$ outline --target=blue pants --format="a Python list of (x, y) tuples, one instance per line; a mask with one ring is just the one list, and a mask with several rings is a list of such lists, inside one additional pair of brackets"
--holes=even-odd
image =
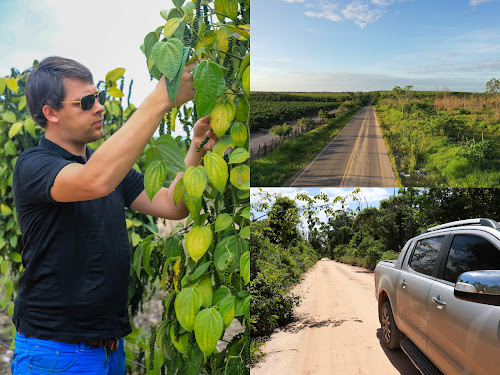
[(124, 339), (120, 339), (118, 349), (113, 352), (109, 351), (107, 356), (105, 347), (91, 348), (83, 342), (77, 344), (27, 337), (23, 334), (17, 334), (15, 341), (15, 348), (11, 368), (13, 375), (30, 374), (36, 375), (57, 374), (120, 375), (125, 375), (125, 362)]

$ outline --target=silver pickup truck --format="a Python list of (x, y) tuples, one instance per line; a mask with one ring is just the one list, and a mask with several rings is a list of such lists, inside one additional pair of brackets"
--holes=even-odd
[(407, 242), (396, 261), (380, 261), (375, 268), (375, 287), (382, 338), (386, 346), (391, 349), (402, 348), (422, 374), (443, 374), (491, 375), (500, 374), (500, 223), (490, 219), (470, 219), (445, 224), (430, 228)]

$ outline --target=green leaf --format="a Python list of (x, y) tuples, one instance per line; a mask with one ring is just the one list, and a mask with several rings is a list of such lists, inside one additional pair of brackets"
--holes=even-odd
[(225, 84), (224, 75), (220, 67), (214, 62), (205, 60), (196, 66), (196, 70), (194, 72), (194, 87), (196, 91), (195, 102), (197, 106), (198, 118), (204, 117), (210, 113), (217, 103), (217, 98), (222, 95), (225, 89)]
[(11, 127), (8, 134), (9, 138), (11, 139), (20, 131), (23, 126), (24, 125), (20, 122), (15, 122)]
[(140, 235), (137, 233), (132, 233), (131, 237), (132, 241), (132, 245), (133, 247), (137, 246), (141, 239)]
[(10, 207), (4, 204), (0, 204), (0, 210), (2, 217), (8, 216), (12, 214), (13, 211), (12, 210)]
[(187, 192), (184, 194), (183, 201), (184, 203), (188, 209), (190, 213), (193, 220), (196, 221), (200, 218), (200, 213), (202, 209), (202, 201), (203, 197), (198, 197), (200, 198), (191, 197)]
[(157, 68), (163, 75), (171, 81), (177, 74), (182, 61), (183, 53), (183, 45), (181, 41), (177, 39), (171, 39), (166, 42), (158, 42), (153, 46), (152, 53), (153, 59)]
[(249, 153), (246, 149), (242, 148), (237, 148), (237, 149), (233, 151), (230, 155), (229, 160), (229, 164), (243, 163), (244, 162), (249, 158)]
[(186, 167), (183, 156), (176, 141), (169, 135), (163, 135), (157, 139), (153, 147), (152, 146), (153, 151), (160, 159), (165, 161), (167, 165), (169, 170), (175, 172), (181, 172), (186, 170)]
[[(174, 78), (170, 81), (166, 79), (167, 90), (170, 98), (172, 102), (175, 102), (177, 93), (179, 88), (182, 76), (184, 66), (186, 62), (188, 55), (189, 51), (189, 47), (183, 47), (183, 57), (180, 64), (178, 72)], [(172, 113), (172, 123), (171, 127), (172, 131), (175, 131), (175, 123), (176, 113)], [(174, 108), (171, 112), (176, 112), (178, 108)]]
[(152, 242), (148, 242), (143, 244), (142, 248), (143, 256), (143, 265), (145, 270), (148, 275), (152, 276), (154, 273), (150, 266), (151, 255), (153, 250), (154, 250), (155, 245), (156, 244)]
[(12, 77), (7, 77), (9, 78), (5, 78), (5, 81), (7, 86), (12, 92), (17, 93), (18, 91), (18, 83), (16, 79)]
[(107, 94), (111, 96), (112, 97), (123, 97), (124, 95), (122, 91), (116, 87), (112, 87), (108, 89), (107, 90)]
[(230, 294), (228, 289), (227, 288), (227, 287), (222, 286), (214, 292), (213, 297), (213, 302), (212, 300), (213, 305), (215, 305), (219, 304), (221, 300), (225, 298), (225, 296), (229, 295)]
[(185, 188), (189, 195), (195, 198), (201, 197), (207, 185), (207, 174), (203, 166), (190, 166), (184, 173), (183, 179)]
[(208, 275), (198, 282), (197, 287), (202, 293), (202, 306), (206, 307), (210, 307), (212, 304), (213, 295), (213, 291), (211, 279)]
[(236, 300), (235, 296), (229, 295), (227, 295), (220, 301), (219, 306), (219, 311), (223, 320), (224, 325), (224, 329), (228, 327), (231, 323), (235, 315), (235, 300)]
[(217, 135), (218, 137), (222, 137), (225, 133), (231, 126), (231, 122), (234, 118), (235, 114), (235, 107), (233, 101), (225, 101), (223, 102), (218, 102), (210, 113), (210, 121), (212, 129)]
[(1, 273), (5, 275), (6, 274), (7, 274), (9, 267), (9, 262), (7, 261), (3, 261), (0, 267), (0, 269)]
[(22, 96), (19, 102), (18, 106), (18, 110), (21, 111), (26, 105), (26, 97), (24, 96)]
[(109, 85), (109, 82), (115, 82), (119, 79), (122, 78), (125, 72), (125, 68), (117, 68), (112, 70), (107, 73), (105, 79), (106, 81), (106, 85)]
[(240, 259), (240, 273), (244, 280), (244, 285), (248, 284), (250, 281), (250, 252), (248, 251), (244, 253), (243, 254)]
[(194, 226), (185, 237), (185, 243), (186, 249), (193, 260), (197, 262), (205, 253), (208, 249), (212, 241), (213, 235), (210, 227), (206, 226), (201, 227), (199, 226)]
[(152, 201), (155, 195), (161, 188), (164, 185), (167, 172), (166, 162), (160, 161), (153, 161), (148, 167), (144, 175), (144, 185), (148, 198)]
[(183, 20), (184, 22), (185, 17), (181, 17), (183, 18), (175, 18), (169, 19), (166, 23), (164, 27), (164, 36), (168, 38), (169, 37), (175, 32), (181, 23)]
[(203, 358), (203, 354), (202, 352), (197, 345), (194, 345), (193, 349), (192, 349), (190, 357), (189, 366), (185, 375), (198, 375), (202, 372), (200, 371), (201, 367)]
[(242, 82), (243, 88), (246, 94), (249, 95), (250, 95), (250, 67), (247, 67), (244, 72), (242, 76)]
[(231, 260), (230, 272), (234, 271), (239, 265), (235, 261), (236, 254), (238, 250), (238, 238), (234, 235), (232, 236), (226, 237), (219, 242), (216, 247), (214, 255), (214, 262), (218, 270), (222, 271), (226, 269), (226, 261)]
[(6, 110), (3, 114), (3, 120), (7, 122), (12, 123), (16, 122), (16, 115), (12, 112), (8, 110)]
[(228, 148), (234, 148), (235, 144), (230, 135), (225, 135), (216, 142), (213, 148), (212, 152), (213, 152), (223, 157), (225, 153)]
[(221, 337), (224, 329), (223, 320), (219, 312), (213, 307), (200, 311), (195, 319), (194, 326), (195, 337), (199, 347), (204, 354), (206, 359), (215, 350), (217, 342)]
[(242, 305), (243, 313), (243, 314), (247, 320), (250, 320), (250, 302), (251, 296), (248, 296), (243, 302), (243, 307)]
[(146, 35), (146, 36), (144, 40), (144, 52), (147, 59), (151, 58), (153, 46), (157, 43), (159, 39), (159, 35), (155, 32), (151, 32)]
[(183, 178), (181, 178), (176, 184), (175, 186), (173, 198), (175, 205), (177, 205), (183, 197), (184, 194), (186, 190), (184, 185)]
[(22, 258), (21, 254), (20, 254), (16, 252), (10, 252), (9, 255), (10, 260), (16, 263), (20, 263), (22, 262)]
[(205, 170), (208, 177), (218, 191), (223, 192), (226, 186), (227, 181), (229, 176), (228, 167), (226, 162), (223, 157), (216, 153), (208, 151), (204, 158)]
[(2, 95), (5, 90), (6, 84), (6, 82), (4, 78), (2, 77), (0, 77), (0, 95)]
[(165, 255), (166, 259), (178, 257), (180, 256), (180, 252), (179, 245), (180, 237), (179, 235), (175, 235), (167, 238), (164, 244), (163, 250)]
[(190, 334), (186, 332), (180, 335), (179, 336), (179, 341), (176, 341), (175, 336), (175, 332), (173, 323), (170, 327), (170, 337), (175, 348), (181, 353), (185, 355), (187, 355), (189, 350), (189, 338)]
[(226, 16), (233, 20), (236, 20), (238, 12), (238, 0), (215, 0), (214, 5), (215, 10), (217, 14), (217, 18), (218, 18), (220, 22), (223, 22)]
[[(248, 138), (248, 132), (246, 126), (238, 122), (235, 122), (231, 127), (230, 133), (233, 140), (238, 147), (243, 147), (245, 144)], [(240, 105), (239, 103), (238, 106)]]
[(250, 168), (246, 165), (241, 165), (233, 168), (230, 173), (230, 180), (233, 185), (238, 188), (242, 189), (243, 187), (242, 185), (250, 180)]
[(247, 207), (243, 209), (238, 212), (238, 214), (245, 218), (249, 220), (250, 218), (250, 209), (251, 208)]
[(215, 232), (219, 232), (224, 230), (228, 228), (232, 224), (233, 220), (232, 221), (232, 216), (227, 213), (221, 213), (217, 218), (215, 224)]
[(250, 226), (246, 226), (242, 228), (239, 233), (240, 237), (248, 239), (250, 238)]
[(184, 4), (185, 0), (172, 0), (174, 5), (175, 5), (176, 8), (179, 8)]
[(29, 118), (24, 121), (24, 127), (29, 134), (34, 135), (36, 131), (36, 129), (35, 122), (30, 118)]
[(205, 273), (208, 269), (212, 263), (212, 261), (208, 261), (197, 267), (193, 274), (191, 276), (191, 281), (194, 281)]
[(195, 323), (195, 319), (202, 304), (202, 293), (198, 288), (194, 287), (190, 287), (188, 288), (184, 288), (177, 296), (174, 305), (177, 318), (180, 324), (186, 331), (191, 332), (193, 331)]
[(136, 273), (138, 279), (140, 279), (140, 275), (142, 263), (142, 246), (139, 246), (136, 250), (134, 254), (134, 262), (133, 266)]
[(244, 122), (242, 123), (247, 123), (250, 109), (248, 100), (244, 98), (240, 98), (240, 99), (237, 104), (235, 118), (239, 121)]

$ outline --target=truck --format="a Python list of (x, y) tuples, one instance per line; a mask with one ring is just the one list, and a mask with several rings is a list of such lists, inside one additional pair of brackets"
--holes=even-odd
[(396, 260), (380, 261), (376, 266), (374, 274), (381, 340), (388, 349), (402, 349), (422, 374), (469, 375), (489, 375), (500, 374), (500, 224), (492, 219), (480, 218), (456, 221), (428, 228), (421, 234), (407, 241)]

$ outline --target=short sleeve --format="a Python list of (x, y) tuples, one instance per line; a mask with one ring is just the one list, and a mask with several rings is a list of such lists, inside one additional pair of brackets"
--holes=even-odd
[(143, 174), (139, 173), (135, 169), (131, 169), (122, 182), (124, 191), (124, 203), (126, 207), (130, 207), (131, 204), (144, 189), (144, 178)]
[(60, 170), (72, 162), (61, 157), (52, 151), (39, 147), (34, 147), (21, 154), (16, 163), (13, 175), (13, 186), (14, 190), (21, 194), (24, 200), (34, 203), (58, 203), (53, 200), (50, 195), (50, 190), (54, 183), (56, 177)]

